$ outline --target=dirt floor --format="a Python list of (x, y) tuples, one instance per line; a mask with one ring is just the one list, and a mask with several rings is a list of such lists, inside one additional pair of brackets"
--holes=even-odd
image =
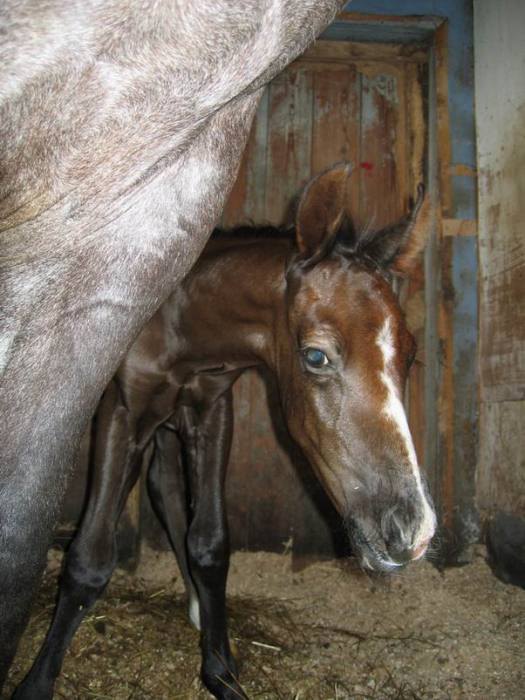
[[(493, 577), (484, 560), (484, 550), (479, 547), (472, 565), (440, 573), (425, 561), (388, 580), (371, 580), (346, 561), (316, 562), (295, 573), (292, 569), (292, 556), (263, 553), (238, 553), (233, 556), (229, 586), (231, 634), (240, 664), (240, 681), (250, 699), (305, 700), (452, 698), (525, 699), (525, 590), (506, 585)], [(135, 577), (118, 571), (106, 594), (80, 628), (65, 661), (54, 697), (71, 699), (198, 700), (210, 697), (200, 686), (198, 634), (188, 622), (179, 574), (170, 556), (149, 553)], [(11, 676), (9, 690), (24, 674), (35, 655), (51, 615), (59, 561), (54, 553)]]

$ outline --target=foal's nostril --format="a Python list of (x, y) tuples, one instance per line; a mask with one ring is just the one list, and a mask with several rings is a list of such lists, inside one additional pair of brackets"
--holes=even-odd
[(419, 539), (415, 533), (416, 526), (418, 521), (415, 517), (410, 518), (407, 510), (406, 514), (399, 506), (386, 511), (381, 520), (381, 530), (388, 555), (397, 563), (402, 564), (419, 559), (424, 555), (431, 541), (431, 536), (423, 540)]
[(395, 509), (391, 509), (384, 514), (381, 523), (381, 528), (383, 537), (388, 549), (397, 550), (401, 551), (407, 548), (408, 544), (408, 539), (403, 521), (399, 512)]

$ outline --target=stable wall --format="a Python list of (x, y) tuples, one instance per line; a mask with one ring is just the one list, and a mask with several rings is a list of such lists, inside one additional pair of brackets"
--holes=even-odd
[(479, 173), (480, 349), (480, 435), (477, 491), (480, 508), (487, 512), (505, 511), (525, 517), (525, 234), (525, 42), (523, 36), (525, 25), (525, 3), (521, 0), (475, 0), (475, 77), (477, 138)]

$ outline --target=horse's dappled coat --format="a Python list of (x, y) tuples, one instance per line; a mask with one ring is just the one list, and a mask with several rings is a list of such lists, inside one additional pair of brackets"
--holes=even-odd
[(26, 618), (60, 505), (66, 474), (82, 432), (102, 392), (137, 333), (195, 261), (221, 211), (233, 180), (262, 87), (307, 46), (332, 18), (342, 2), (335, 0), (218, 0), (212, 3), (152, 0), (53, 0), (49, 2), (5, 0), (0, 7), (0, 204), (1, 392), (2, 438), (0, 442), (0, 685), (6, 673)]

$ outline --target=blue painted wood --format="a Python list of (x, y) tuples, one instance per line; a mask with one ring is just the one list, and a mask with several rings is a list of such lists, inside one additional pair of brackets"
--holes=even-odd
[(475, 177), (464, 175), (455, 175), (451, 177), (452, 204), (453, 218), (460, 219), (473, 220), (477, 218), (477, 181)]
[[(477, 392), (478, 377), (477, 342), (478, 316), (478, 267), (477, 236), (458, 236), (453, 240), (452, 275), (454, 294), (453, 327), (454, 404), (454, 491), (456, 503), (461, 506), (454, 511), (454, 529), (460, 543), (466, 544), (477, 540), (480, 530), (479, 516), (475, 502), (476, 461), (472, 457), (477, 454), (478, 435), (477, 428), (478, 397)], [(465, 555), (460, 545), (457, 552), (458, 564)]]
[(440, 22), (430, 19), (424, 19), (419, 23), (412, 25), (404, 25), (397, 21), (393, 22), (383, 21), (379, 24), (375, 22), (362, 22), (356, 23), (339, 21), (334, 23), (319, 37), (324, 40), (386, 43), (407, 44), (415, 44), (420, 43), (427, 44), (431, 42), (436, 28)]

